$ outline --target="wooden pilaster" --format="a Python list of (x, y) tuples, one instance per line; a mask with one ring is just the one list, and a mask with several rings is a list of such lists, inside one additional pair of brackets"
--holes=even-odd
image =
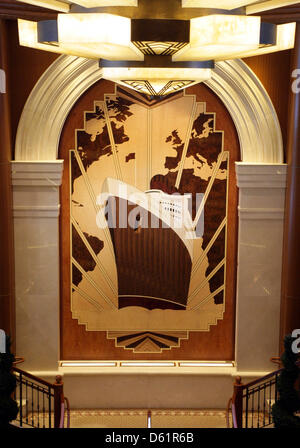
[[(288, 172), (286, 196), (285, 229), (284, 227), (283, 256), (282, 291), (281, 306), (280, 353), (283, 349), (283, 339), (285, 335), (300, 327), (300, 278), (299, 274), (300, 270), (300, 91), (296, 92), (292, 87), (292, 76), (290, 80), (291, 86), (290, 92), (289, 113), (286, 160), (288, 165)], [(293, 53), (291, 68), (291, 77), (294, 69), (300, 69), (300, 22), (298, 22), (297, 27), (295, 47)]]
[(9, 101), (7, 92), (8, 88), (7, 84), (8, 74), (7, 47), (7, 43), (6, 22), (0, 18), (0, 65), (2, 81), (7, 80), (1, 83), (0, 104), (0, 328), (10, 335), (12, 340), (12, 349), (14, 352), (15, 344), (15, 307), (14, 284), (14, 258), (13, 235), (12, 202), (11, 175), (11, 164), (12, 154), (10, 124)]

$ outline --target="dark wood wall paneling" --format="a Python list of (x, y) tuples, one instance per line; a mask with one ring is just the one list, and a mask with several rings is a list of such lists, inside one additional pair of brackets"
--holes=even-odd
[[(256, 57), (246, 58), (244, 60), (259, 78), (270, 96), (278, 116), (282, 132), (284, 149), (286, 158), (287, 133), (288, 123), (288, 109), (289, 95), (291, 83), (291, 57), (292, 51), (290, 50)], [(256, 14), (261, 16), (262, 21), (276, 24), (300, 21), (300, 3), (296, 1), (293, 5), (266, 11), (261, 14)]]
[(22, 111), (27, 99), (38, 80), (46, 70), (59, 56), (58, 54), (33, 49), (25, 47), (19, 45), (18, 38), (17, 22), (14, 19), (7, 22), (9, 39), (8, 43), (9, 71), (9, 76), (10, 88), (9, 92), (11, 107), (11, 121), (12, 143), (14, 147), (18, 124)]
[[(16, 9), (1, 0), (0, 5), (0, 68), (6, 70), (7, 94), (0, 94), (0, 216), (0, 327), (10, 334), (12, 339), (12, 349), (15, 350), (15, 289), (14, 266), (14, 249), (12, 203), (11, 170), (10, 161), (14, 159), (14, 146), (18, 123), (25, 103), (31, 91), (39, 78), (44, 72), (59, 55), (19, 46), (16, 16)], [(34, 14), (27, 14), (25, 10), (29, 11), (30, 7), (24, 7), (24, 13), (17, 16), (28, 19), (34, 19), (38, 17)], [(53, 18), (53, 12), (50, 14), (39, 16), (48, 19)]]
[[(295, 329), (300, 329), (300, 302), (299, 279), (300, 255), (300, 148), (300, 92), (296, 93), (290, 89), (289, 100), (289, 111), (287, 147), (288, 178), (286, 196), (285, 228), (284, 229), (283, 255), (282, 289), (281, 312), (280, 347), (282, 353), (284, 336), (290, 333)], [(300, 68), (300, 27), (297, 27), (296, 44), (292, 56), (291, 71)]]
[[(10, 106), (8, 93), (4, 93), (0, 93), (0, 328), (10, 335), (13, 344), (11, 348), (15, 349), (15, 302), (14, 279), (14, 259), (13, 236), (12, 199), (11, 176), (11, 168), (10, 164), (12, 153), (10, 126)], [(8, 65), (7, 55), (8, 51), (8, 36), (6, 22), (0, 19), (0, 68), (7, 73)], [(6, 92), (11, 88), (8, 77), (7, 78)]]
[(290, 69), (291, 51), (281, 51), (281, 52), (260, 56), (243, 59), (261, 81), (268, 93), (272, 101), (278, 117), (282, 132), (284, 151), (286, 151), (288, 118), (288, 111), (289, 93), (291, 86), (291, 73)]
[(20, 18), (30, 20), (48, 20), (53, 19), (57, 17), (57, 12), (49, 9), (35, 6), (14, 0), (0, 0), (0, 17), (3, 19), (7, 19), (16, 20), (16, 18)]

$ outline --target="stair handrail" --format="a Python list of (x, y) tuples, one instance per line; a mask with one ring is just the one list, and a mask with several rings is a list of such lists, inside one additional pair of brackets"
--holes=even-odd
[[(67, 427), (71, 426), (70, 425), (70, 409), (69, 400), (64, 396), (62, 376), (58, 374), (55, 379), (55, 384), (34, 375), (24, 370), (19, 368), (15, 364), (12, 368), (12, 372), (19, 374), (22, 382), (23, 377), (29, 378), (37, 383), (42, 385), (53, 391), (54, 403), (54, 428), (64, 427), (64, 423), (63, 425), (65, 414), (65, 403), (66, 401), (67, 417)], [(21, 420), (22, 418), (22, 412), (21, 414)], [(22, 408), (22, 402), (21, 405)]]
[(227, 416), (226, 414), (227, 422), (227, 427), (229, 423), (229, 413), (231, 408), (232, 417), (233, 423), (233, 428), (243, 428), (243, 405), (244, 391), (258, 384), (266, 382), (272, 378), (279, 375), (282, 372), (283, 368), (282, 368), (268, 374), (244, 384), (243, 384), (240, 376), (236, 377), (234, 385), (234, 390), (232, 398), (229, 400), (227, 408)]

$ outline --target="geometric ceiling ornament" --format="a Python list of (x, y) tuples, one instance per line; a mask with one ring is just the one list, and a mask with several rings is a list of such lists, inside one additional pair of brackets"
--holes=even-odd
[[(146, 0), (132, 1), (123, 1), (79, 0), (76, 5), (50, 0), (50, 6), (64, 12), (57, 15), (57, 20), (50, 20), (35, 22), (19, 20), (19, 41), (21, 45), (43, 50), (101, 60), (100, 65), (104, 78), (130, 87), (151, 97), (167, 95), (191, 85), (208, 80), (212, 74), (213, 62), (246, 56), (250, 56), (289, 49), (294, 46), (295, 27), (291, 26), (279, 30), (275, 25), (261, 22), (261, 17), (246, 15), (244, 6), (255, 7), (259, 4), (263, 7), (271, 3), (274, 7), (285, 2), (255, 2), (239, 0), (221, 0), (215, 3), (203, 0), (175, 2), (171, 0), (150, 3)], [(212, 65), (208, 67), (182, 66), (176, 65), (177, 62), (203, 62)], [(101, 63), (104, 60), (119, 63), (115, 66)], [(158, 58), (150, 63), (146, 57)], [(131, 65), (131, 61), (143, 63)], [(61, 5), (67, 5), (67, 9), (60, 8)], [(39, 5), (48, 3), (39, 1)], [(80, 10), (82, 6), (89, 9)], [(225, 9), (231, 10), (229, 15)]]
[(190, 36), (190, 24), (189, 20), (142, 19), (131, 19), (131, 39), (134, 45), (145, 55), (150, 55), (171, 56), (188, 44)]
[(107, 331), (107, 339), (115, 339), (115, 346), (118, 347), (133, 351), (133, 353), (162, 353), (163, 350), (170, 350), (174, 348), (179, 348), (181, 344), (181, 340), (187, 340), (189, 336), (188, 331), (183, 331), (165, 332), (161, 333), (148, 331), (148, 332), (126, 332)]
[(195, 80), (181, 80), (171, 81), (159, 80), (156, 84), (148, 80), (126, 80), (122, 78), (122, 80), (116, 82), (127, 85), (133, 89), (150, 96), (159, 96), (172, 93), (192, 85), (195, 83)]
[[(144, 63), (134, 62), (129, 61), (124, 64), (115, 63), (114, 61), (100, 60), (99, 64), (102, 69), (102, 74), (103, 78), (131, 88), (141, 93), (151, 96), (161, 96), (170, 94), (203, 81), (208, 80), (211, 76), (211, 70), (214, 66), (213, 61), (195, 62), (197, 63), (189, 62), (172, 62), (170, 56), (150, 56), (146, 55)], [(169, 65), (165, 67), (159, 65)], [(160, 60), (164, 63), (159, 64)]]
[(188, 44), (185, 42), (171, 42), (165, 41), (167, 42), (144, 41), (133, 41), (134, 45), (144, 54), (149, 55), (172, 55), (176, 53), (185, 46)]

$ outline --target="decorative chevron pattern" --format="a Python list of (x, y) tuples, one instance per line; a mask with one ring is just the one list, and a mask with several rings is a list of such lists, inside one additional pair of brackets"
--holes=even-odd
[(131, 88), (136, 90), (141, 93), (152, 96), (160, 96), (177, 92), (177, 91), (194, 83), (194, 80), (178, 80), (168, 81), (162, 88), (160, 85), (160, 90), (156, 91), (152, 84), (146, 80), (122, 80), (122, 83), (129, 85)]
[(131, 350), (135, 353), (160, 353), (164, 350), (168, 350), (180, 347), (181, 339), (188, 339), (189, 335), (188, 331), (180, 331), (159, 333), (150, 331), (148, 332), (129, 332), (107, 331), (107, 339), (115, 339), (115, 346), (126, 349)]
[(176, 53), (185, 46), (188, 44), (185, 42), (166, 42), (144, 41), (133, 41), (133, 43), (143, 54), (148, 55), (165, 55), (170, 56)]

